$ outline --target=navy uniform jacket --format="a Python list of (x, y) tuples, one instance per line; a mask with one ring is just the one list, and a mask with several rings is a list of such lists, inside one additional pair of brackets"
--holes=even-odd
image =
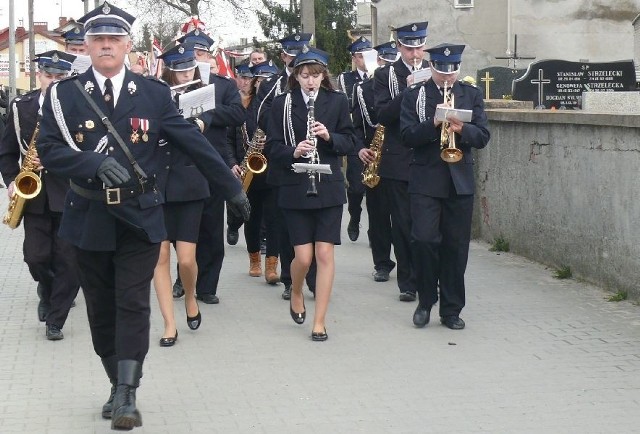
[[(380, 177), (402, 181), (409, 181), (409, 164), (411, 157), (411, 149), (402, 145), (400, 127), (400, 110), (407, 77), (410, 73), (401, 58), (390, 65), (385, 65), (379, 68), (374, 75), (374, 100), (375, 110), (378, 117), (378, 122), (385, 126), (385, 135), (379, 171)], [(399, 93), (392, 98), (390, 87), (390, 71), (392, 67), (397, 78)], [(423, 67), (427, 67), (428, 63), (423, 60)]]
[[(150, 180), (155, 178), (165, 161), (158, 140), (164, 138), (183, 151), (195, 162), (214, 190), (229, 198), (241, 192), (241, 187), (220, 156), (201, 134), (198, 128), (180, 115), (171, 97), (169, 87), (164, 83), (135, 74), (127, 70), (114, 113), (109, 118)], [(43, 107), (43, 117), (38, 145), (38, 151), (44, 166), (53, 172), (68, 177), (81, 188), (101, 191), (104, 187), (96, 175), (98, 168), (108, 155), (116, 159), (131, 175), (130, 185), (137, 185), (137, 180), (130, 163), (117, 143), (108, 133), (99, 118), (73, 82), (78, 82), (104, 112), (107, 108), (91, 68), (84, 73), (52, 85), (48, 90)], [(119, 204), (108, 205), (101, 201), (87, 199), (70, 190), (67, 195), (59, 235), (84, 250), (108, 251), (116, 249), (116, 220), (121, 221), (154, 244), (166, 239), (162, 207), (163, 198), (156, 188), (149, 188), (137, 197), (125, 199)], [(130, 122), (133, 117), (149, 121), (148, 141), (131, 142), (132, 128)], [(99, 152), (99, 143), (106, 141), (105, 149)]]
[(337, 80), (340, 90), (346, 94), (349, 101), (349, 105), (350, 111), (354, 106), (354, 86), (358, 83), (362, 82), (362, 78), (357, 70), (343, 72), (339, 75)]
[(242, 105), (241, 99), (236, 85), (228, 78), (215, 74), (210, 75), (209, 83), (215, 85), (215, 99), (216, 103), (215, 108), (211, 112), (211, 117), (209, 126), (204, 132), (205, 136), (218, 152), (222, 155), (227, 152), (227, 128), (239, 126), (245, 121), (246, 114), (245, 109)]
[[(0, 172), (7, 187), (13, 181), (20, 171), (21, 165), (20, 161), (21, 157), (20, 144), (26, 148), (30, 144), (37, 120), (40, 107), (39, 102), (41, 91), (37, 89), (13, 100), (10, 106), (8, 120), (4, 133), (0, 139)], [(64, 207), (64, 199), (68, 188), (68, 180), (55, 175), (45, 168), (40, 174), (42, 181), (42, 189), (36, 197), (26, 201), (24, 213), (40, 214), (44, 213), (46, 203), (51, 211), (62, 212)]]
[[(316, 141), (321, 164), (331, 164), (332, 174), (321, 174), (317, 183), (318, 197), (307, 197), (306, 192), (309, 187), (309, 176), (305, 173), (295, 173), (290, 166), (295, 162), (306, 163), (310, 160), (303, 158), (294, 159), (293, 154), (296, 145), (306, 138), (308, 111), (300, 89), (296, 89), (273, 99), (267, 139), (266, 152), (273, 170), (280, 173), (281, 186), (280, 184), (278, 204), (281, 208), (300, 209), (315, 209), (341, 205), (347, 202), (342, 167), (342, 156), (352, 152), (355, 146), (353, 126), (349, 115), (348, 100), (341, 92), (328, 90), (321, 88), (315, 101), (314, 118), (326, 126), (332, 139), (328, 142), (318, 137)], [(295, 141), (293, 146), (285, 142), (283, 123), (286, 94), (291, 94), (291, 112)]]
[[(352, 116), (353, 123), (357, 140), (356, 143), (356, 153), (361, 149), (370, 147), (375, 131), (375, 126), (377, 123), (377, 118), (374, 107), (374, 83), (373, 79), (368, 79), (354, 86), (354, 100)], [(361, 99), (359, 96), (361, 93)]]
[[(177, 147), (163, 139), (160, 139), (159, 144), (165, 156), (166, 165), (157, 177), (157, 185), (162, 194), (166, 202), (184, 202), (205, 199), (210, 196), (209, 184), (206, 179), (188, 156)], [(210, 126), (212, 114), (210, 110), (197, 117), (204, 122), (205, 130)], [(196, 85), (186, 91), (197, 89), (200, 86)], [(176, 106), (179, 101), (179, 96), (176, 95)], [(193, 121), (192, 117), (187, 119)]]
[[(456, 147), (463, 151), (463, 159), (456, 163), (446, 163), (440, 157), (441, 127), (436, 128), (433, 121), (437, 104), (443, 103), (443, 97), (432, 79), (407, 89), (402, 103), (401, 116), (402, 139), (406, 146), (413, 149), (413, 156), (410, 169), (409, 192), (443, 198), (449, 197), (451, 180), (458, 195), (473, 195), (475, 188), (471, 148), (481, 149), (486, 146), (490, 138), (490, 134), (487, 128), (487, 118), (485, 113), (482, 92), (476, 87), (457, 80), (452, 88), (456, 108), (473, 110), (471, 122), (465, 123), (462, 132), (462, 136), (456, 135)], [(421, 87), (425, 92), (425, 121), (421, 123), (415, 106)]]

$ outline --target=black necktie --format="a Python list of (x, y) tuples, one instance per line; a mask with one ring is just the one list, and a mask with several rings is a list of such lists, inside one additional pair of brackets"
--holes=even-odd
[(368, 78), (368, 74), (365, 72), (363, 75), (363, 80), (369, 79)]
[(109, 111), (109, 115), (113, 114), (114, 108), (114, 102), (113, 87), (112, 83), (110, 79), (106, 79), (105, 84), (105, 86), (104, 99)]

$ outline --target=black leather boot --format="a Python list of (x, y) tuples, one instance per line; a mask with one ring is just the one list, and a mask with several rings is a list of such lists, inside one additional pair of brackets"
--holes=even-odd
[(136, 389), (139, 385), (139, 381), (141, 374), (142, 364), (135, 360), (120, 360), (118, 363), (118, 383), (112, 406), (113, 408), (112, 414), (111, 429), (122, 430), (130, 430), (136, 427), (142, 426), (142, 418), (136, 406)]
[(111, 384), (111, 391), (107, 402), (103, 405), (102, 410), (102, 417), (109, 420), (112, 416), (112, 405), (114, 397), (116, 390), (118, 374), (118, 361), (116, 355), (104, 358), (101, 359), (103, 365)]

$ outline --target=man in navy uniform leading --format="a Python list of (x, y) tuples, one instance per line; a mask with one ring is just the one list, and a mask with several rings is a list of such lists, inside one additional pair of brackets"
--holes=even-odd
[[(205, 201), (196, 250), (198, 273), (196, 288), (196, 294), (197, 298), (207, 304), (219, 304), (219, 299), (217, 292), (220, 274), (225, 254), (224, 247), (224, 232), (225, 198), (221, 191), (212, 190), (211, 196)], [(236, 85), (229, 78), (214, 74), (210, 74), (208, 82), (215, 86), (215, 108), (210, 112), (211, 121), (209, 127), (204, 134), (214, 148), (223, 156), (227, 154), (227, 129), (242, 125), (245, 119), (246, 112)], [(193, 45), (196, 58), (200, 61), (208, 55), (215, 41), (201, 30), (197, 29), (188, 33), (177, 41)], [(177, 282), (174, 286), (174, 296), (178, 295), (180, 291), (176, 290)]]
[(124, 11), (106, 2), (79, 20), (85, 26), (87, 50), (93, 65), (86, 72), (51, 86), (44, 101), (41, 133), (37, 146), (43, 165), (52, 172), (70, 179), (70, 190), (67, 195), (59, 235), (76, 246), (81, 285), (84, 291), (94, 350), (100, 356), (112, 386), (110, 398), (102, 409), (103, 418), (111, 418), (112, 429), (130, 429), (143, 423), (136, 405), (135, 395), (142, 373), (142, 365), (149, 348), (150, 284), (158, 258), (160, 242), (166, 238), (162, 207), (163, 199), (154, 184), (156, 173), (160, 171), (165, 151), (159, 145), (159, 138), (165, 138), (186, 153), (204, 174), (213, 189), (218, 189), (246, 219), (250, 210), (246, 196), (218, 153), (210, 146), (197, 127), (179, 115), (166, 84), (134, 74), (126, 69), (124, 61), (132, 46), (130, 31), (135, 18)]
[(383, 151), (379, 168), (380, 185), (389, 203), (391, 211), (393, 245), (397, 263), (397, 278), (400, 291), (399, 300), (409, 302), (416, 300), (416, 279), (410, 242), (411, 223), (408, 192), (409, 166), (412, 154), (411, 149), (403, 145), (400, 132), (400, 109), (406, 86), (413, 84), (412, 72), (429, 65), (423, 61), (424, 53), (423, 48), (426, 42), (428, 22), (417, 22), (396, 28), (396, 40), (400, 58), (392, 64), (379, 68), (374, 77), (375, 108), (379, 123), (385, 126), (385, 135), (383, 145)]
[[(361, 205), (365, 192), (365, 187), (361, 181), (361, 174), (363, 169), (363, 165), (356, 152), (347, 155), (346, 177), (348, 184), (347, 192), (348, 206), (348, 210), (350, 218), (347, 228), (347, 233), (350, 240), (356, 242), (359, 236), (360, 221), (362, 209)], [(354, 89), (356, 84), (360, 83), (369, 78), (364, 52), (372, 50), (371, 42), (363, 36), (352, 42), (347, 48), (351, 54), (356, 70), (341, 73), (337, 79), (339, 87), (348, 97), (350, 110), (352, 110), (354, 105)]]
[[(464, 45), (444, 43), (426, 50), (430, 55), (431, 78), (427, 81), (411, 86), (405, 93), (401, 109), (401, 127), (403, 144), (413, 150), (409, 179), (409, 190), (412, 220), (416, 223), (412, 227), (411, 234), (414, 258), (421, 265), (417, 270), (419, 302), (412, 319), (416, 327), (424, 327), (429, 321), (431, 308), (438, 300), (438, 285), (440, 290), (439, 311), (442, 325), (458, 331), (466, 326), (459, 314), (465, 304), (465, 291), (464, 276), (467, 264), (475, 187), (472, 148), (483, 149), (490, 139), (484, 107), (482, 92), (473, 85), (457, 80), (459, 72)], [(453, 95), (456, 109), (466, 109), (472, 111), (470, 121), (464, 122), (454, 116), (448, 119), (447, 131), (449, 143), (457, 143), (459, 161), (445, 155), (446, 161), (441, 154), (443, 129), (445, 125), (435, 117), (436, 107), (447, 106), (445, 93)]]
[[(37, 283), (38, 305), (38, 319), (46, 324), (45, 336), (50, 340), (60, 340), (64, 338), (62, 330), (79, 287), (75, 258), (75, 250), (69, 242), (58, 236), (65, 196), (69, 186), (67, 178), (58, 176), (45, 168), (34, 167), (34, 172), (41, 177), (41, 190), (37, 196), (25, 202), (23, 218), (24, 234), (23, 255), (31, 275)], [(54, 50), (36, 55), (35, 60), (38, 66), (37, 76), (40, 85), (38, 89), (16, 98), (10, 103), (9, 120), (4, 135), (0, 137), (0, 170), (8, 187), (9, 198), (14, 194), (16, 176), (20, 173), (20, 156), (24, 160), (32, 141), (37, 138), (35, 131), (38, 124), (41, 105), (45, 98), (46, 91), (51, 84), (68, 76), (76, 56)], [(33, 162), (36, 167), (41, 165), (37, 155)]]
[[(384, 282), (390, 280), (390, 273), (397, 264), (390, 258), (392, 241), (391, 232), (391, 219), (388, 201), (382, 190), (379, 186), (370, 187), (366, 186), (366, 204), (369, 224), (368, 235), (374, 266), (373, 280), (377, 282)], [(356, 151), (363, 165), (372, 163), (375, 158), (374, 151), (370, 149), (373, 139), (378, 128), (383, 128), (378, 122), (374, 107), (374, 82), (372, 77), (354, 86), (354, 99), (352, 116), (356, 137)], [(377, 63), (379, 67), (395, 62), (398, 53), (396, 43), (392, 41), (373, 47), (377, 52)]]

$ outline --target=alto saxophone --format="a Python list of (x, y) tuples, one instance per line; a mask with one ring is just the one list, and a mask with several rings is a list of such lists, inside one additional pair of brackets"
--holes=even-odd
[(267, 167), (267, 160), (263, 153), (264, 143), (266, 136), (265, 132), (258, 127), (249, 141), (245, 123), (242, 127), (243, 135), (246, 139), (246, 153), (240, 165), (242, 172), (241, 181), (243, 185), (243, 190), (247, 192), (252, 181), (253, 175), (263, 173)]
[(35, 128), (30, 142), (22, 163), (21, 169), (14, 181), (14, 191), (10, 199), (8, 209), (3, 219), (3, 223), (14, 229), (19, 226), (23, 216), (26, 201), (35, 197), (40, 193), (42, 186), (42, 182), (39, 175), (35, 171), (37, 167), (33, 160), (37, 157), (36, 143), (39, 133), (39, 120)]
[(374, 160), (366, 165), (362, 173), (362, 183), (368, 187), (373, 188), (377, 186), (380, 180), (378, 173), (380, 163), (382, 154), (382, 146), (384, 139), (385, 126), (379, 124), (375, 130), (373, 138), (369, 149), (374, 152)]

